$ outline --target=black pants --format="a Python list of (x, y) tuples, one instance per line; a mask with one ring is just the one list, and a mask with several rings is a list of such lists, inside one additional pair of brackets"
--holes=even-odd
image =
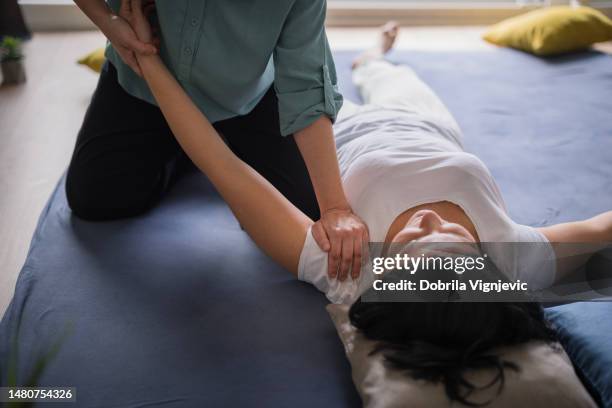
[[(177, 178), (188, 160), (175, 139), (159, 108), (126, 93), (118, 83), (116, 69), (108, 62), (102, 73), (78, 136), (74, 152), (67, 174), (66, 191), (69, 204), (74, 214), (88, 220), (110, 220), (133, 216), (143, 213), (156, 204)], [(266, 178), (286, 197), (306, 214), (315, 219), (319, 219), (319, 212), (313, 188), (303, 159), (292, 136), (284, 137), (280, 136), (277, 98), (272, 87), (252, 112), (247, 115), (218, 122), (213, 125), (224, 137), (230, 148), (241, 158)]]

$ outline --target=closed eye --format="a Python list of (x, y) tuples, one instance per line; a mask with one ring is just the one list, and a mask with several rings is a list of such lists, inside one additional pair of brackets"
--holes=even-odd
[(472, 242), (473, 240), (470, 233), (461, 225), (453, 223), (445, 223), (440, 226), (439, 230), (434, 232), (431, 234), (426, 233), (424, 229), (419, 227), (411, 226), (405, 227), (399, 235), (395, 238), (399, 241), (406, 243), (430, 236), (435, 235), (441, 241), (459, 241)]

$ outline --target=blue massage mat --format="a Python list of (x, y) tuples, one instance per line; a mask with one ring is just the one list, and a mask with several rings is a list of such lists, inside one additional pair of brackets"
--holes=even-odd
[[(236, 406), (297, 407), (352, 407), (360, 405), (340, 341), (324, 308), (327, 300), (313, 288), (297, 281), (261, 253), (247, 237), (203, 175), (192, 173), (182, 178), (160, 205), (144, 216), (118, 222), (86, 223), (70, 215), (61, 180), (41, 217), (11, 303), (0, 325), (0, 385), (7, 385), (10, 360), (15, 357), (19, 382), (25, 382), (40, 355), (48, 355), (60, 344), (38, 381), (39, 385), (76, 387), (78, 407), (232, 407)], [(593, 52), (546, 60), (513, 51), (503, 50), (469, 53), (395, 53), (391, 60), (411, 65), (445, 101), (464, 130), (467, 148), (487, 162), (501, 187), (514, 219), (534, 226), (584, 218), (612, 208), (612, 57)], [(343, 52), (336, 55), (342, 90), (348, 99), (359, 100), (350, 82), (350, 62), (355, 53)], [(611, 328), (612, 313), (599, 324)]]

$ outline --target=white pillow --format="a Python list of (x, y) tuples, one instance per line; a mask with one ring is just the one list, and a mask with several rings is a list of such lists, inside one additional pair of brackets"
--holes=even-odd
[[(498, 351), (505, 360), (514, 362), (520, 367), (520, 371), (506, 370), (503, 392), (496, 398), (497, 386), (470, 395), (469, 401), (481, 403), (494, 399), (487, 407), (514, 408), (540, 407), (551, 408), (596, 408), (596, 405), (579, 380), (568, 357), (560, 347), (556, 350), (542, 342), (531, 342), (521, 346), (502, 349)], [(361, 396), (365, 408), (417, 408), (421, 407), (432, 408), (464, 407), (458, 402), (451, 403), (446, 394), (443, 385), (412, 379), (403, 372), (388, 367), (384, 362), (384, 356), (380, 353), (369, 355), (375, 343), (367, 339), (355, 328), (350, 324), (348, 314), (349, 306), (330, 304), (327, 308), (343, 344), (352, 368), (352, 378)], [(485, 369), (466, 374), (466, 378), (478, 386), (491, 382), (493, 372)]]

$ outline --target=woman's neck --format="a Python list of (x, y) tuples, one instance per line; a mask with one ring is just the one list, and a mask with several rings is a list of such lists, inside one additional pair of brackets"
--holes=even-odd
[(409, 209), (400, 214), (392, 223), (388, 230), (385, 240), (385, 243), (390, 243), (395, 236), (401, 231), (415, 212), (425, 209), (435, 211), (441, 217), (447, 221), (461, 225), (471, 233), (477, 242), (480, 242), (478, 234), (474, 225), (462, 208), (457, 205), (447, 201), (423, 204)]

